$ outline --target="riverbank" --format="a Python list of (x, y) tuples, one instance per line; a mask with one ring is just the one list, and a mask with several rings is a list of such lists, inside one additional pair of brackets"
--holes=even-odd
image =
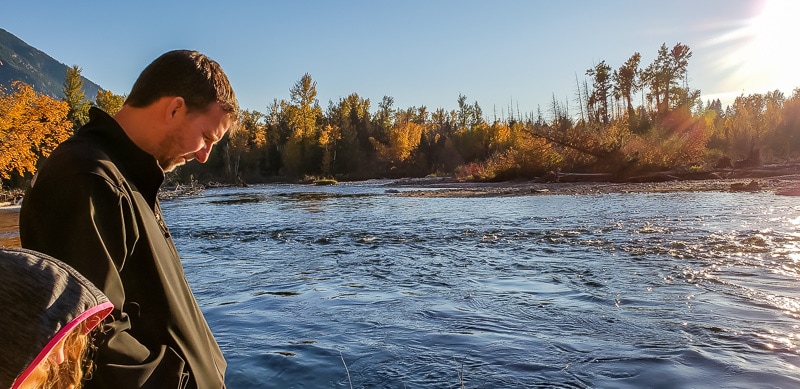
[(666, 181), (617, 183), (611, 182), (549, 182), (521, 181), (494, 183), (466, 183), (444, 178), (405, 179), (392, 182), (389, 186), (409, 188), (410, 190), (398, 191), (397, 196), (430, 197), (491, 197), (537, 195), (581, 195), (619, 193), (657, 193), (680, 192), (770, 192), (780, 195), (800, 195), (800, 174), (792, 174), (757, 178), (728, 178), (685, 180), (678, 179)]

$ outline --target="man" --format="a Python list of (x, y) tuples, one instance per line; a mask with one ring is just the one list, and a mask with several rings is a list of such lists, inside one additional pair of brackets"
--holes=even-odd
[(114, 309), (97, 344), (96, 369), (86, 388), (223, 388), (226, 363), (187, 283), (178, 254), (162, 216), (157, 194), (166, 172), (192, 159), (205, 163), (212, 148), (236, 122), (238, 105), (229, 81), (217, 62), (196, 51), (179, 50), (165, 53), (146, 67), (135, 83), (122, 108), (113, 118), (97, 108), (92, 108), (90, 121), (56, 149), (42, 165), (25, 196), (20, 214), (21, 246), (49, 254), (71, 265), (102, 290), (114, 305)]

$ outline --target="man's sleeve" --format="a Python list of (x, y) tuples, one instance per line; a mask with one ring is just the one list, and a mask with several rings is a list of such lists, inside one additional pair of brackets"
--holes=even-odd
[(115, 307), (105, 324), (98, 340), (95, 362), (96, 370), (86, 387), (141, 388), (178, 388), (185, 384), (187, 373), (184, 361), (176, 351), (165, 345), (144, 345), (131, 335), (131, 325), (127, 312), (125, 291), (120, 275), (127, 265), (126, 260), (139, 242), (137, 220), (131, 200), (126, 193), (100, 175), (87, 174), (59, 178), (36, 183), (25, 196), (20, 214), (20, 234), (23, 247), (46, 253), (67, 263), (80, 272), (106, 294)]

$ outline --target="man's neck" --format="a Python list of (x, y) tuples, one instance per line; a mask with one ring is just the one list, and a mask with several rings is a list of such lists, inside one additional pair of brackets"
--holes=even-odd
[(114, 118), (129, 138), (142, 150), (152, 155), (158, 150), (158, 145), (161, 141), (161, 135), (164, 133), (163, 128), (163, 106), (162, 99), (146, 107), (140, 108), (124, 105)]

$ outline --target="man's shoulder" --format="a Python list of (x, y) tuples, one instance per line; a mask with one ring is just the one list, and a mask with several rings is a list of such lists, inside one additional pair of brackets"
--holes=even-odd
[(82, 175), (102, 175), (117, 180), (122, 178), (108, 148), (103, 143), (92, 137), (78, 134), (58, 146), (44, 162), (37, 173), (36, 181), (51, 180), (56, 178), (67, 179)]
[(77, 133), (71, 137), (56, 148), (48, 159), (61, 158), (65, 160), (83, 160), (98, 159), (102, 157), (107, 157), (108, 153), (105, 146), (95, 137), (80, 133)]
[(109, 116), (104, 112), (92, 106), (90, 113), (92, 119), (75, 132), (72, 136), (56, 148), (48, 159), (55, 159), (64, 162), (89, 162), (110, 159), (110, 155), (117, 149), (121, 148), (116, 134), (122, 132), (117, 123)]

